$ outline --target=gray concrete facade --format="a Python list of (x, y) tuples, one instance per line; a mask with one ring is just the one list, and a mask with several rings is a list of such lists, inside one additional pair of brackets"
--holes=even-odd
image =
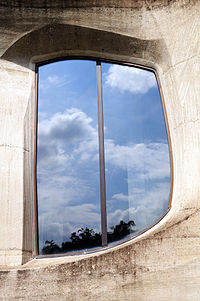
[[(200, 229), (199, 225), (200, 211), (200, 79), (200, 0), (122, 0), (49, 1), (40, 0), (30, 1), (20, 0), (6, 1), (0, 0), (0, 129), (0, 258), (0, 300), (7, 300), (130, 300), (146, 301), (177, 300), (200, 300)], [(88, 255), (40, 259), (34, 259), (33, 174), (35, 99), (35, 63), (66, 56), (79, 56), (96, 57), (134, 63), (153, 68), (157, 71), (163, 93), (170, 133), (173, 164), (173, 191), (171, 208), (167, 215), (154, 227), (131, 241), (111, 249)]]

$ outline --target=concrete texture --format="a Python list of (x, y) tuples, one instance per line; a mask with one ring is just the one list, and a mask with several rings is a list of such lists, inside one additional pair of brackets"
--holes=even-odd
[[(0, 210), (1, 214), (0, 225), (0, 300), (109, 300), (152, 301), (177, 300), (200, 300), (200, 187), (199, 183), (200, 173), (200, 99), (200, 0), (176, 0), (98, 1), (41, 1), (0, 1), (0, 77), (1, 81), (0, 92)], [(92, 56), (130, 62), (155, 68), (159, 76), (164, 97), (172, 145), (173, 165), (173, 193), (171, 209), (162, 221), (144, 234), (126, 244), (94, 254), (70, 257), (39, 259), (31, 259), (34, 253), (33, 242), (33, 172), (35, 89), (35, 63), (50, 59), (68, 56)]]

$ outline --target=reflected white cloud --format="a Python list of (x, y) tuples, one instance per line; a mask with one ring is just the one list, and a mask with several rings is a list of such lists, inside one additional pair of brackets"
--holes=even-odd
[[(100, 232), (100, 217), (96, 209), (96, 206), (92, 204), (82, 204), (77, 206), (72, 206), (62, 207), (58, 205), (51, 209), (51, 213), (47, 212), (41, 214), (39, 222), (44, 238), (49, 240), (53, 239), (56, 243), (60, 244), (64, 241), (67, 241), (70, 237), (71, 233), (76, 231), (84, 225), (88, 226), (88, 218), (90, 221), (91, 228), (93, 228), (95, 232)], [(135, 195), (131, 196), (132, 200), (135, 200), (131, 207), (127, 207), (127, 209), (118, 209), (108, 212), (108, 230), (109, 232), (111, 227), (119, 223), (120, 219), (126, 222), (133, 219), (136, 225), (136, 230), (140, 231), (151, 224), (159, 218), (167, 208), (169, 187), (169, 183), (160, 183), (151, 190), (144, 193), (136, 197)], [(121, 199), (122, 195), (118, 195), (113, 196), (117, 202)], [(125, 195), (122, 197), (131, 198)], [(43, 246), (44, 241), (41, 245)]]
[(121, 201), (125, 202), (124, 201), (126, 202), (127, 201), (129, 201), (129, 196), (122, 193), (117, 193), (119, 194), (115, 194), (112, 196), (112, 200)]
[(59, 206), (52, 208), (47, 212), (44, 213), (39, 216), (39, 224), (41, 233), (44, 238), (42, 245), (44, 244), (44, 240), (51, 240), (53, 239), (56, 243), (60, 244), (64, 241), (69, 240), (71, 233), (74, 232), (83, 227), (83, 225), (88, 226), (88, 219), (90, 222), (90, 227), (96, 232), (100, 232), (100, 216), (98, 211), (95, 205), (86, 203), (87, 204), (83, 204), (75, 206), (69, 206), (63, 207)]
[[(140, 194), (132, 195), (123, 195), (124, 199), (129, 199), (130, 203), (130, 207), (124, 210), (120, 209), (113, 210), (114, 205), (108, 213), (108, 227), (115, 225), (121, 220), (127, 221), (134, 220), (136, 227), (139, 231), (146, 227), (150, 225), (155, 221), (167, 210), (167, 206), (169, 198), (169, 194), (170, 182), (163, 182), (155, 185), (148, 191), (142, 190)], [(113, 195), (111, 202), (115, 202), (124, 201), (121, 199), (116, 199), (116, 195)]]
[(81, 202), (80, 197), (81, 195), (81, 199), (85, 199), (89, 198), (93, 195), (95, 195), (94, 187), (91, 187), (86, 179), (76, 176), (71, 175), (67, 176), (61, 175), (63, 174), (58, 174), (51, 172), (51, 174), (44, 173), (44, 175), (39, 174), (39, 185), (38, 190), (40, 198), (39, 204), (41, 211), (46, 211), (50, 210), (50, 211), (54, 208), (66, 206), (70, 203), (73, 202), (74, 205)]
[(54, 86), (54, 88), (60, 88), (70, 83), (70, 81), (68, 80), (66, 75), (62, 76), (54, 75), (50, 75), (52, 76), (49, 76), (45, 79), (40, 79), (39, 85), (39, 89), (44, 90), (42, 91), (47, 90), (51, 87)]
[[(75, 160), (83, 163), (89, 160), (98, 160), (98, 136), (97, 129), (91, 126), (92, 120), (85, 113), (77, 109), (73, 108), (62, 113), (57, 113), (50, 118), (52, 119), (44, 119), (39, 125), (39, 130), (38, 159), (41, 165), (56, 168), (66, 168), (69, 164)], [(163, 142), (155, 142), (124, 145), (115, 144), (112, 139), (105, 139), (106, 158), (106, 162), (111, 164), (116, 167), (124, 169), (131, 169), (138, 173), (139, 178), (150, 178), (148, 179), (164, 178), (169, 176), (169, 157), (168, 144)], [(71, 144), (74, 146), (70, 148)]]
[(49, 120), (45, 119), (39, 123), (39, 133), (41, 138), (47, 137), (47, 139), (50, 138), (53, 140), (61, 141), (62, 143), (66, 142), (69, 143), (73, 143), (78, 140), (82, 139), (86, 136), (92, 137), (95, 135), (95, 131), (91, 125), (92, 119), (83, 112), (75, 108), (67, 109), (64, 113), (57, 113), (52, 116)]
[[(48, 68), (43, 70), (39, 79), (39, 116), (38, 163), (37, 168), (40, 241), (41, 248), (46, 240), (54, 240), (58, 245), (69, 239), (72, 233), (83, 227), (93, 228), (95, 232), (100, 232), (99, 159), (96, 108), (96, 89), (95, 68), (91, 72), (88, 63), (84, 62), (87, 72), (80, 68), (82, 62), (72, 62), (66, 68), (68, 76), (59, 76), (63, 70), (61, 68), (57, 74), (54, 67), (48, 72)], [(104, 87), (104, 116), (108, 121), (105, 136), (114, 139), (105, 139), (106, 154), (107, 198), (108, 227), (119, 224), (120, 220), (127, 222), (131, 219), (135, 221), (136, 228), (140, 230), (149, 225), (163, 213), (167, 206), (170, 182), (169, 154), (167, 141), (154, 139), (154, 137), (165, 137), (161, 130), (155, 131), (156, 126), (161, 124), (162, 117), (158, 112), (162, 111), (157, 102), (156, 89), (150, 89), (157, 86), (154, 74), (144, 70), (116, 65), (108, 65), (103, 63), (101, 67), (108, 71), (103, 75)], [(124, 105), (127, 96), (128, 106)], [(141, 99), (137, 103), (131, 100)], [(126, 107), (130, 108), (126, 116)], [(110, 101), (106, 103), (108, 95)], [(87, 73), (87, 77), (83, 76)]]
[(96, 157), (98, 153), (98, 139), (97, 130), (91, 124), (93, 120), (80, 110), (72, 108), (62, 113), (56, 113), (49, 119), (43, 118), (39, 125), (38, 162), (38, 187), (39, 213), (41, 234), (44, 238), (43, 241), (52, 239), (59, 244), (69, 238), (71, 233), (88, 224), (99, 232), (100, 228), (99, 199), (97, 192), (96, 181), (99, 185), (99, 179), (97, 174), (98, 164)]
[(118, 89), (122, 92), (128, 91), (134, 93), (139, 93), (143, 94), (147, 93), (149, 89), (157, 86), (155, 76), (152, 72), (137, 68), (134, 68), (126, 66), (115, 65), (111, 65), (111, 66), (108, 71), (105, 75), (106, 81), (106, 85), (113, 88)]
[(137, 177), (145, 179), (145, 178), (154, 179), (159, 179), (163, 178), (168, 177), (170, 172), (169, 165), (169, 155), (168, 144), (163, 142), (155, 143), (144, 143), (124, 145), (118, 145), (114, 144), (113, 140), (108, 140), (108, 138), (105, 142), (106, 150), (106, 161), (117, 167), (124, 169), (132, 170), (132, 172), (137, 173)]
[[(38, 175), (39, 213), (41, 232), (45, 240), (53, 240), (59, 244), (63, 241), (69, 239), (70, 234), (85, 225), (90, 225), (95, 231), (100, 232), (99, 198), (97, 188), (94, 183), (95, 179), (99, 179), (99, 175), (95, 174), (94, 167), (98, 168), (98, 133), (92, 119), (79, 109), (75, 108), (64, 111), (64, 113), (57, 113), (47, 120), (44, 115), (39, 125), (38, 168)], [(166, 142), (152, 142), (136, 144), (132, 143), (125, 145), (115, 144), (114, 140), (110, 139), (105, 139), (107, 169), (115, 169), (117, 174), (121, 170), (128, 170), (129, 181), (135, 182), (135, 186), (130, 188), (129, 195), (122, 193), (115, 193), (112, 198), (112, 212), (108, 210), (109, 226), (117, 225), (120, 220), (128, 221), (130, 218), (135, 221), (137, 228), (145, 228), (154, 218), (158, 218), (164, 207), (168, 203), (169, 183), (169, 157), (168, 146)], [(153, 185), (146, 192), (141, 188), (139, 184), (143, 180), (148, 180), (153, 181), (158, 180), (160, 184)], [(119, 203), (126, 204), (126, 209), (117, 207)]]
[[(57, 113), (53, 115), (50, 119), (44, 119), (39, 123), (38, 128), (39, 132), (38, 147), (38, 156), (39, 168), (46, 166), (49, 170), (49, 167), (56, 168), (56, 170), (62, 170), (66, 168), (74, 159), (81, 160), (88, 159), (88, 150), (90, 155), (95, 152), (95, 157), (98, 148), (97, 143), (98, 138), (96, 129), (91, 126), (92, 119), (88, 117), (85, 113), (77, 109), (74, 108), (67, 110), (63, 113)], [(78, 158), (77, 155), (81, 155), (82, 155)]]

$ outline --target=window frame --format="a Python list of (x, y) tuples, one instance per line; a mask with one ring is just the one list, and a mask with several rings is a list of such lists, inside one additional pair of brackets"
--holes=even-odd
[[(35, 64), (35, 101), (34, 124), (34, 142), (33, 165), (33, 220), (34, 228), (33, 226), (34, 236), (34, 258), (46, 258), (67, 256), (89, 254), (99, 252), (103, 250), (112, 248), (134, 239), (152, 228), (164, 218), (171, 208), (173, 189), (174, 178), (173, 159), (170, 133), (169, 126), (162, 88), (158, 73), (155, 68), (121, 60), (110, 59), (98, 57), (82, 56), (64, 56), (46, 60)], [(104, 220), (101, 224), (102, 230), (102, 246), (82, 251), (70, 251), (65, 253), (49, 254), (44, 254), (46, 255), (39, 254), (38, 215), (37, 179), (37, 154), (38, 132), (38, 79), (39, 81), (38, 73), (39, 67), (49, 64), (61, 61), (66, 61), (68, 60), (85, 60), (94, 61), (96, 64), (97, 80), (96, 78), (97, 86), (98, 117), (99, 151), (99, 159), (100, 181), (100, 191), (101, 213), (101, 221)], [(136, 234), (125, 238), (108, 245), (107, 242), (107, 225), (106, 206), (105, 183), (104, 141), (103, 117), (102, 106), (102, 82), (101, 63), (108, 63), (138, 68), (144, 70), (153, 72), (155, 76), (160, 96), (168, 142), (170, 165), (170, 190), (169, 195), (168, 208), (164, 214), (153, 223)]]

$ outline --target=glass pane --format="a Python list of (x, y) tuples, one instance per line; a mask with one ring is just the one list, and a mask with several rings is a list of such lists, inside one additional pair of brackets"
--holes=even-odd
[(64, 252), (85, 249), (101, 245), (100, 220), (99, 181), (98, 140), (96, 69), (95, 62), (75, 60), (68, 60), (70, 61), (59, 62), (43, 66), (39, 68), (38, 125), (37, 171), (38, 214), (39, 224), (39, 253), (43, 254)]
[(108, 231), (108, 241), (111, 242), (136, 234), (152, 224), (160, 217), (164, 214), (168, 207), (170, 187), (170, 168), (168, 142), (162, 106), (159, 91), (154, 73), (145, 70), (122, 65), (102, 63), (103, 89), (103, 98), (104, 114), (105, 136), (106, 189), (107, 199)]

